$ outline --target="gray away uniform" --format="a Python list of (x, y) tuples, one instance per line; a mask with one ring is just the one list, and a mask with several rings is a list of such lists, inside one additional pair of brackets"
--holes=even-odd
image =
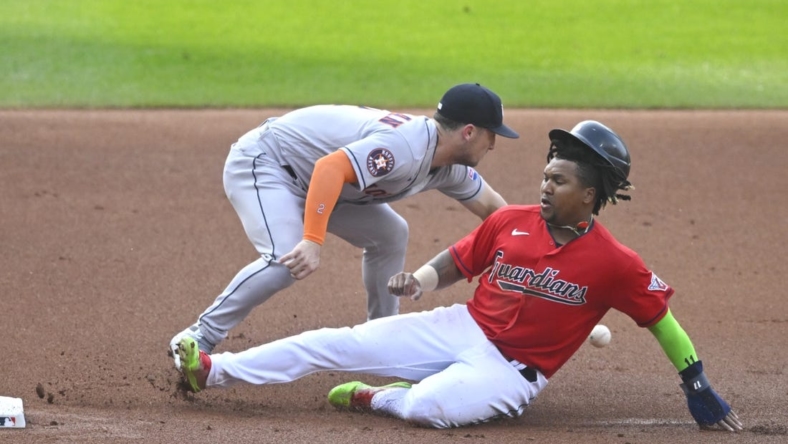
[(209, 342), (217, 344), (257, 306), (294, 282), (287, 267), (275, 261), (293, 249), (302, 239), (305, 201), (315, 163), (318, 159), (340, 149), (350, 158), (358, 180), (356, 184), (345, 184), (329, 220), (328, 231), (363, 250), (362, 278), (367, 292), (368, 320), (397, 314), (399, 309), (398, 297), (388, 294), (388, 279), (403, 270), (408, 239), (408, 224), (387, 203), (424, 191), (435, 189), (461, 202), (475, 198), (486, 184), (479, 174), (470, 167), (455, 165), (429, 170), (438, 140), (435, 122), (427, 117), (402, 114), (370, 108), (339, 105), (320, 105), (296, 110), (266, 122), (242, 136), (231, 148), (224, 168), (224, 185), (227, 196), (238, 214), (247, 235), (261, 257), (241, 270), (227, 287), (199, 317), (202, 333)]

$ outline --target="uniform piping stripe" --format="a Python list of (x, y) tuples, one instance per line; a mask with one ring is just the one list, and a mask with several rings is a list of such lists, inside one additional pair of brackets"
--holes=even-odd
[(639, 327), (646, 327), (650, 326), (655, 323), (656, 320), (661, 318), (661, 317), (667, 310), (668, 306), (666, 300), (665, 304), (658, 314), (646, 322), (642, 324), (638, 324)]
[(244, 283), (253, 277), (260, 273), (266, 269), (270, 266), (270, 262), (268, 262), (261, 269), (252, 273), (244, 279), (224, 297), (220, 303), (210, 311), (206, 312), (199, 317), (198, 321), (214, 329), (217, 329), (209, 323), (203, 322), (203, 317), (209, 315), (217, 309), (235, 293), (237, 289), (241, 287)]
[(472, 276), (473, 274), (469, 268), (464, 264), (460, 258), (455, 246), (451, 246), (451, 248), (450, 252), (455, 261), (455, 263), (459, 263), (459, 264), (465, 271), (465, 275), (468, 276)]
[[(480, 180), (479, 179), (479, 184), (475, 192), (470, 196), (466, 198), (460, 199), (457, 200), (461, 202), (463, 201), (467, 201), (472, 199), (478, 195), (482, 187), (484, 182), (481, 178), (481, 176), (479, 176)], [(469, 167), (466, 167), (466, 173), (468, 168)]]
[[(257, 185), (256, 179), (257, 177), (256, 173), (257, 159), (264, 154), (262, 154), (256, 158), (252, 159), (253, 166), (252, 171), (260, 211), (264, 221), (265, 221), (270, 241), (272, 247), (271, 252), (272, 260), (276, 259), (274, 242), (270, 232), (270, 228), (267, 222), (262, 202), (260, 198), (260, 191)], [(264, 267), (257, 271), (251, 274), (228, 293), (216, 307), (200, 316), (199, 321), (202, 322), (203, 317), (211, 313), (217, 309), (234, 294), (239, 287), (249, 279), (264, 270), (270, 266), (270, 261), (268, 261)], [(211, 325), (206, 323), (206, 325)]]
[(346, 154), (349, 154), (350, 158), (356, 166), (356, 168), (359, 174), (357, 174), (360, 185), (360, 190), (366, 189), (366, 183), (364, 179), (362, 170), (360, 165), (358, 161), (353, 152), (345, 147), (343, 147)]
[(257, 173), (256, 175), (257, 160), (265, 154), (261, 154), (252, 160), (253, 164), (252, 174), (254, 179), (254, 184), (256, 192), (258, 203), (260, 210), (261, 214), (263, 218), (271, 245), (271, 255), (274, 260), (276, 259), (275, 248), (274, 240), (270, 230), (270, 226), (267, 222), (264, 209), (263, 204), (260, 197), (260, 190), (257, 185)]

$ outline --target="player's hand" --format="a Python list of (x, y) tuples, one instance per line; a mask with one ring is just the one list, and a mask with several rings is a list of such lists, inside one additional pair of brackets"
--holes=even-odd
[(732, 409), (722, 420), (717, 423), (717, 426), (725, 430), (733, 432), (743, 430), (743, 426), (738, 416)]
[(391, 277), (388, 283), (388, 291), (392, 294), (399, 297), (408, 297), (415, 301), (421, 298), (423, 292), (422, 290), (421, 283), (414, 277), (412, 273), (401, 272)]
[(279, 259), (279, 263), (283, 264), (289, 268), (291, 276), (295, 279), (304, 279), (319, 267), (320, 257), (321, 245), (308, 240), (302, 240), (296, 245), (292, 251), (284, 255)]
[(679, 373), (684, 383), (681, 386), (686, 395), (688, 408), (695, 421), (703, 428), (712, 428), (716, 426), (725, 430), (733, 432), (743, 430), (743, 426), (737, 415), (731, 408), (727, 402), (719, 396), (709, 383), (703, 372), (702, 362), (698, 361)]
[(702, 428), (712, 429), (716, 426), (724, 430), (734, 432), (743, 430), (742, 424), (738, 416), (722, 398), (710, 387), (697, 393), (688, 393), (687, 396), (688, 407), (693, 417)]

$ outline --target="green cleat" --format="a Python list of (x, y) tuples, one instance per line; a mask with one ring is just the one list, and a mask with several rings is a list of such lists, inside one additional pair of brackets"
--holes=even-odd
[(407, 382), (397, 382), (379, 387), (373, 387), (359, 381), (352, 381), (335, 387), (328, 393), (328, 400), (330, 404), (338, 408), (365, 411), (371, 410), (371, 400), (375, 394), (386, 389), (401, 388), (407, 389), (411, 388), (412, 384)]
[(211, 360), (209, 355), (199, 349), (197, 341), (193, 338), (187, 336), (182, 338), (178, 344), (178, 354), (180, 358), (181, 368), (181, 372), (188, 383), (192, 391), (196, 393), (205, 388), (208, 375), (211, 368)]

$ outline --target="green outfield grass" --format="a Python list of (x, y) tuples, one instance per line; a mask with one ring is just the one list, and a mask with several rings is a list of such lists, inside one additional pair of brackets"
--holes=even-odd
[(266, 0), (0, 0), (0, 107), (219, 107), (296, 106), (318, 103), (354, 103), (386, 107), (434, 106), (441, 93), (456, 82), (479, 81), (500, 93), (507, 107), (745, 108), (788, 108), (788, 1), (778, 0), (427, 0), (370, 1)]

